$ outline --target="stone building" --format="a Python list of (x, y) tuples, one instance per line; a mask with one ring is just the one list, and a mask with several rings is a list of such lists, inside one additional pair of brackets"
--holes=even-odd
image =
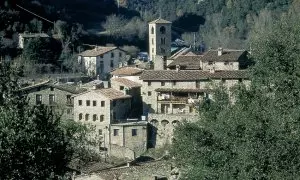
[(126, 66), (127, 64), (127, 59), (126, 57), (127, 53), (123, 50), (117, 47), (108, 47), (98, 46), (92, 50), (88, 50), (83, 52), (78, 55), (78, 63), (82, 65), (82, 66), (89, 76), (95, 76), (99, 75), (101, 79), (103, 79), (107, 78), (108, 73), (114, 69), (119, 67)]
[(142, 89), (142, 95), (144, 106), (143, 113), (148, 116), (148, 120), (153, 126), (150, 138), (152, 142), (152, 146), (159, 147), (165, 144), (171, 143), (172, 133), (176, 125), (184, 120), (194, 121), (198, 119), (197, 104), (207, 97), (210, 97), (211, 92), (216, 84), (222, 84), (228, 88), (232, 87), (238, 83), (242, 83), (249, 84), (249, 76), (248, 72), (244, 70), (230, 71), (215, 71), (215, 72), (199, 70), (182, 70), (179, 69), (175, 70), (145, 70), (141, 76), (141, 80), (143, 80)]
[(20, 33), (18, 37), (18, 48), (23, 49), (27, 41), (28, 42), (30, 39), (35, 38), (50, 38), (49, 35), (48, 35), (45, 33)]
[(73, 121), (73, 112), (74, 104), (72, 96), (83, 92), (87, 90), (86, 89), (77, 87), (73, 85), (59, 84), (54, 84), (49, 81), (43, 81), (45, 82), (38, 83), (25, 87), (23, 87), (20, 91), (21, 93), (26, 95), (28, 98), (30, 106), (31, 105), (38, 105), (43, 104), (57, 110), (58, 113), (62, 114), (62, 119), (66, 119), (70, 120), (71, 118)]
[(154, 63), (154, 69), (159, 70), (166, 69), (167, 65), (167, 58), (172, 55), (171, 54), (171, 22), (165, 20), (160, 18), (157, 19), (149, 23), (149, 52), (150, 58)]

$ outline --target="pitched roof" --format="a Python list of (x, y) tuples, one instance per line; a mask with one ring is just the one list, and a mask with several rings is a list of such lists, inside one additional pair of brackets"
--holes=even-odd
[(178, 65), (179, 65), (185, 69), (201, 69), (200, 63), (202, 56), (180, 56), (178, 57), (169, 64), (168, 67), (172, 67)]
[(93, 90), (93, 92), (95, 92), (106, 97), (107, 98), (111, 100), (120, 99), (132, 98), (131, 97), (130, 95), (124, 95), (124, 93), (120, 91), (116, 90), (112, 88), (105, 88), (101, 89)]
[(116, 69), (111, 72), (110, 74), (115, 75), (126, 75), (128, 76), (140, 74), (143, 72), (143, 69), (138, 68), (134, 67), (123, 67)]
[(229, 79), (240, 79), (238, 78), (248, 79), (249, 77), (249, 73), (250, 72), (241, 70), (233, 71), (217, 71), (213, 73), (209, 72), (210, 71), (194, 70), (178, 70), (180, 71), (174, 70), (148, 70), (143, 72), (140, 78), (141, 79), (145, 81), (166, 81), (170, 80), (183, 81), (191, 81), (196, 80), (213, 78), (222, 79), (222, 78)]
[(45, 37), (43, 38), (49, 37), (49, 35), (45, 33), (22, 33), (18, 34), (20, 35), (24, 38), (28, 38), (41, 37)]
[(99, 46), (91, 50), (87, 50), (79, 54), (81, 56), (90, 57), (94, 57), (102, 55), (106, 53), (115, 49), (117, 49), (117, 47), (109, 47)]
[(241, 56), (247, 51), (243, 50), (223, 50), (223, 52), (221, 56), (218, 56), (218, 51), (216, 50), (211, 50), (204, 54), (202, 60), (205, 61), (220, 61), (218, 62), (227, 61), (238, 61)]
[(112, 79), (111, 80), (111, 81), (115, 81), (120, 83), (127, 87), (132, 88), (137, 87), (141, 87), (142, 85), (142, 84), (135, 82), (125, 78), (114, 78)]
[(161, 18), (159, 18), (153, 21), (149, 22), (149, 24), (162, 23), (160, 24), (172, 23), (172, 22), (165, 20)]
[(159, 89), (155, 89), (155, 91), (160, 92), (209, 92), (212, 90), (208, 89), (192, 89), (176, 88), (157, 88)]

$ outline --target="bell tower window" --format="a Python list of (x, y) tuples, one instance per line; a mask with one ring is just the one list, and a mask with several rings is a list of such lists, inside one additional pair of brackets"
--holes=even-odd
[(165, 34), (166, 33), (166, 29), (163, 25), (161, 28), (160, 26), (160, 32), (161, 34)]
[(154, 27), (152, 27), (151, 30), (151, 34), (154, 34)]

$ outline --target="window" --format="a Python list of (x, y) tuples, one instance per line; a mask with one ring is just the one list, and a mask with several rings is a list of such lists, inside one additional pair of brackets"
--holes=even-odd
[(166, 33), (166, 29), (163, 25), (161, 28), (160, 26), (160, 32), (161, 34), (165, 34)]
[(212, 65), (213, 63), (213, 61), (209, 61), (208, 64), (208, 65)]
[(66, 96), (67, 100), (67, 104), (72, 104), (72, 100), (71, 95), (68, 95)]
[(164, 45), (165, 45), (165, 38), (161, 38), (161, 44)]
[(93, 116), (93, 121), (96, 121), (97, 119), (97, 115), (95, 113)]
[(117, 106), (116, 105), (116, 101), (114, 99), (113, 101), (113, 107)]
[(151, 112), (152, 111), (152, 107), (151, 104), (147, 104), (148, 108), (148, 111)]
[(243, 78), (242, 80), (240, 77), (239, 82), (243, 82)]
[(161, 86), (165, 86), (165, 82), (161, 82)]
[(113, 131), (113, 135), (116, 136), (120, 135), (119, 134), (119, 129), (114, 129)]
[(124, 90), (124, 86), (120, 86), (120, 90)]
[(114, 66), (114, 62), (115, 61), (111, 60), (110, 65), (111, 68), (115, 67)]
[(103, 55), (100, 55), (100, 58), (103, 58)]
[(89, 114), (86, 114), (85, 116), (85, 120), (88, 121), (89, 119)]
[(200, 81), (196, 81), (196, 88), (200, 88)]
[(151, 86), (151, 82), (149, 80), (148, 82), (148, 86)]
[(132, 129), (132, 136), (137, 136), (137, 129)]
[(86, 106), (90, 106), (90, 100), (86, 100)]
[(119, 57), (122, 57), (122, 53), (120, 51), (119, 53)]
[(150, 91), (148, 91), (148, 96), (151, 96), (152, 94), (152, 92)]
[(120, 101), (123, 103), (126, 101), (123, 99)]
[(54, 87), (50, 87), (50, 91), (54, 91)]
[(152, 38), (152, 45), (154, 45), (154, 38)]
[(152, 53), (154, 53), (154, 48), (152, 48)]
[(101, 107), (104, 107), (105, 105), (105, 101), (101, 101)]
[(93, 102), (93, 106), (97, 106), (97, 101), (94, 100)]
[(177, 85), (176, 84), (176, 81), (173, 81), (173, 86)]
[(38, 105), (42, 104), (42, 95), (38, 94), (36, 96), (36, 104)]
[(104, 69), (104, 62), (102, 61), (100, 61), (100, 68), (99, 73), (103, 73)]
[(53, 105), (55, 102), (55, 95), (54, 94), (50, 94), (49, 97), (49, 105)]
[(100, 122), (103, 122), (104, 120), (104, 115), (100, 115)]
[(112, 119), (115, 120), (116, 118), (116, 112), (113, 112), (113, 116)]
[(222, 83), (225, 83), (226, 81), (226, 79), (222, 79)]
[(103, 133), (102, 129), (99, 129), (98, 132), (99, 135), (103, 135)]
[(67, 109), (67, 114), (71, 114), (72, 113), (72, 109)]
[(151, 30), (151, 34), (154, 34), (154, 27), (152, 27)]
[(163, 69), (166, 70), (167, 66), (167, 61), (166, 56), (164, 56), (163, 65)]
[(83, 118), (83, 114), (81, 112), (79, 115), (79, 120), (82, 120)]
[(78, 100), (79, 107), (80, 106), (82, 106), (82, 100)]
[(229, 65), (229, 63), (230, 62), (226, 61), (225, 60), (224, 65)]
[(111, 58), (114, 58), (114, 53), (112, 51), (111, 56)]

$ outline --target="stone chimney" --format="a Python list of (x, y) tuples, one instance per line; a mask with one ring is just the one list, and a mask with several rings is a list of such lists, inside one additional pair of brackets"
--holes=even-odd
[(223, 53), (223, 48), (219, 47), (218, 50), (218, 56), (221, 56)]

